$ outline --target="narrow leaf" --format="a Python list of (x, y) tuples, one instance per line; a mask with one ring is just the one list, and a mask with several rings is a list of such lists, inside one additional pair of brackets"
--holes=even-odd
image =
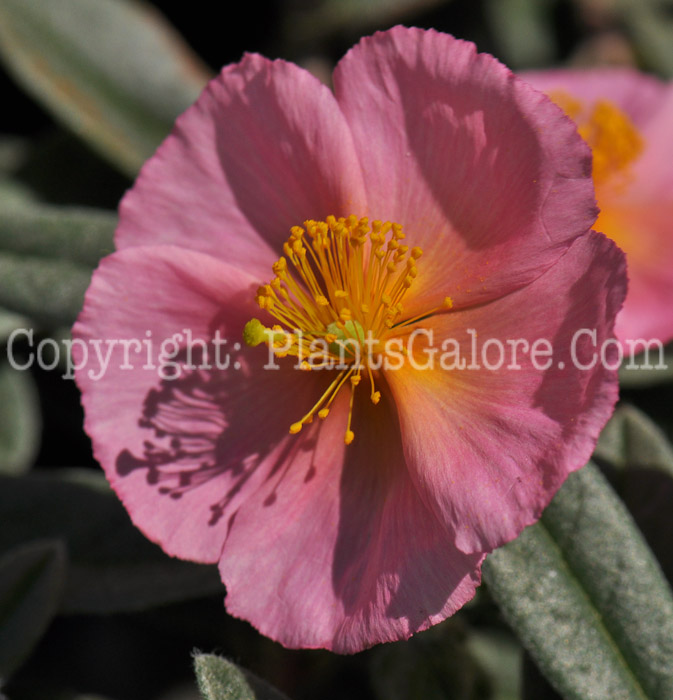
[(3, 0), (0, 4), (0, 54), (17, 79), (58, 118), (132, 176), (168, 133), (176, 116), (194, 101), (208, 77), (208, 71), (162, 17), (145, 3), (123, 0)]
[(199, 688), (204, 700), (287, 700), (286, 696), (249, 672), (240, 669), (232, 663), (220, 657), (209, 654), (196, 654), (194, 658), (194, 667)]
[(537, 524), (528, 528), (519, 538), (488, 557), (483, 572), (490, 589), (506, 617), (551, 683), (567, 700), (644, 700), (665, 700), (673, 696), (673, 597), (657, 563), (625, 508), (595, 466), (590, 464), (571, 476)]
[(409, 639), (406, 643), (381, 645), (372, 651), (370, 657), (370, 678), (375, 697), (379, 700), (407, 700), (411, 698), (421, 698), (425, 700), (471, 700), (480, 695), (480, 690), (488, 686), (488, 680), (466, 646), (464, 627), (452, 621)]
[(26, 256), (67, 260), (93, 269), (102, 257), (114, 251), (113, 235), (117, 217), (113, 212), (85, 208), (49, 206), (32, 202), (10, 204), (0, 207), (0, 250)]
[(673, 346), (659, 349), (654, 346), (632, 358), (626, 357), (619, 371), (619, 380), (621, 388), (643, 388), (666, 382), (673, 382)]
[(38, 322), (51, 327), (63, 325), (72, 325), (82, 307), (85, 293), (90, 281), (91, 270), (65, 260), (57, 261), (33, 257), (26, 257), (4, 252), (0, 254), (0, 306), (11, 312), (28, 316)]
[(626, 30), (631, 34), (637, 50), (646, 64), (659, 73), (667, 77), (673, 76), (673, 22), (667, 9), (654, 0), (620, 0), (615, 4)]
[(4, 344), (8, 339), (12, 332), (20, 328), (26, 328), (29, 323), (28, 318), (2, 308), (0, 308), (0, 344)]
[(17, 475), (28, 470), (39, 448), (41, 423), (37, 392), (31, 374), (12, 368), (8, 362), (0, 362), (0, 473)]
[(602, 432), (595, 453), (596, 457), (606, 461), (620, 470), (633, 470), (654, 469), (673, 477), (673, 447), (669, 442), (662, 430), (643, 413), (633, 406), (622, 404), (617, 410)]
[(673, 581), (673, 551), (671, 544), (673, 537), (673, 448), (663, 431), (644, 414), (633, 406), (621, 405), (604, 430), (595, 451), (595, 456), (610, 475), (617, 490), (657, 558), (669, 581)]
[(407, 15), (413, 15), (440, 5), (445, 0), (366, 0), (321, 0), (320, 2), (306, 3), (294, 5), (288, 2), (285, 20), (282, 29), (285, 43), (295, 44), (308, 41), (314, 42), (318, 39), (333, 35), (345, 30), (354, 31), (361, 31), (369, 27), (378, 27), (397, 22), (403, 22)]
[(554, 60), (556, 53), (555, 39), (551, 23), (551, 4), (549, 0), (488, 0), (485, 6), (487, 18), (492, 26), (494, 36), (508, 64), (515, 68), (529, 68), (545, 66)]
[(478, 663), (489, 676), (492, 695), (490, 700), (520, 700), (522, 695), (521, 682), (521, 668), (523, 660), (523, 651), (520, 644), (509, 634), (499, 631), (475, 629), (471, 629), (467, 641), (467, 647)]
[(0, 138), (0, 174), (4, 175), (13, 172), (25, 159), (29, 147), (28, 140), (17, 136), (2, 135)]
[(60, 537), (66, 542), (70, 564), (60, 611), (66, 613), (105, 613), (140, 610), (167, 603), (224, 592), (216, 568), (183, 562), (169, 557), (140, 533), (132, 524), (123, 506), (107, 486), (103, 478), (86, 470), (58, 470), (66, 474), (53, 475), (34, 471), (21, 478), (0, 477), (0, 553), (31, 539)]
[(32, 190), (25, 185), (3, 174), (0, 178), (0, 201), (2, 204), (2, 208), (13, 206), (21, 206), (26, 207), (37, 202), (36, 198)]
[(65, 572), (65, 556), (63, 546), (57, 541), (43, 541), (26, 544), (10, 551), (0, 558), (0, 684), (10, 676), (25, 659), (42, 636), (57, 609), (62, 591)]

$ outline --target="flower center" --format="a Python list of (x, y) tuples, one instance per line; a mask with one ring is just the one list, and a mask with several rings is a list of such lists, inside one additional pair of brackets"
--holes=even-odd
[(297, 433), (316, 416), (325, 419), (334, 400), (343, 386), (350, 384), (350, 403), (344, 443), (349, 444), (355, 439), (351, 424), (355, 390), (364, 375), (369, 379), (371, 403), (377, 404), (382, 396), (376, 388), (375, 375), (386, 352), (386, 343), (399, 329), (438, 311), (450, 309), (453, 301), (447, 297), (441, 306), (413, 318), (404, 319), (402, 301), (418, 274), (416, 263), (423, 253), (419, 247), (410, 248), (401, 242), (405, 237), (399, 224), (355, 217), (339, 218), (328, 216), (325, 221), (305, 221), (303, 227), (293, 227), (283, 250), (285, 254), (272, 267), (275, 277), (257, 290), (256, 302), (280, 322), (268, 329), (256, 318), (246, 324), (243, 335), (247, 345), (254, 346), (265, 343), (277, 357), (294, 356), (301, 369), (308, 371), (325, 368), (340, 370), (319, 400), (301, 419), (290, 426), (290, 433)]
[(641, 134), (628, 116), (613, 103), (607, 100), (598, 100), (589, 107), (584, 103), (562, 91), (550, 93), (550, 98), (560, 106), (577, 125), (579, 133), (592, 149), (593, 157), (593, 169), (592, 174), (597, 188), (610, 180), (612, 185), (623, 186), (630, 180), (630, 167), (642, 153), (644, 144)]
[(614, 215), (614, 205), (621, 200), (626, 189), (633, 179), (631, 167), (640, 156), (644, 148), (644, 140), (636, 127), (624, 112), (609, 100), (599, 100), (589, 105), (563, 92), (552, 92), (549, 97), (560, 106), (577, 125), (579, 133), (593, 150), (593, 178), (598, 202), (601, 210), (594, 226), (595, 230), (601, 231), (613, 240), (630, 255), (641, 253), (642, 246), (635, 242), (632, 231), (623, 224), (622, 217)]

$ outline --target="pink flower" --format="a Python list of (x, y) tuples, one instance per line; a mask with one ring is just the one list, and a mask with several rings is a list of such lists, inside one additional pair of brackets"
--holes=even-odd
[[(610, 334), (625, 291), (624, 257), (608, 239), (589, 230), (596, 215), (588, 149), (556, 106), (473, 45), (433, 31), (397, 28), (360, 41), (334, 70), (334, 93), (295, 65), (251, 55), (224, 69), (186, 113), (123, 199), (115, 252), (97, 269), (75, 330), (78, 362), (90, 348), (90, 363), (77, 374), (96, 455), (136, 525), (170, 555), (201, 562), (219, 562), (228, 610), (287, 646), (353, 652), (383, 641), (403, 639), (444, 619), (473, 597), (485, 553), (510, 540), (536, 520), (568, 474), (585, 464), (617, 398), (615, 373), (598, 362), (585, 371), (572, 365), (571, 351), (584, 366)], [(335, 359), (342, 346), (363, 349), (366, 331), (377, 341), (359, 369), (347, 351), (342, 370), (316, 368)], [(550, 359), (525, 348), (545, 338), (556, 352), (550, 370), (535, 367)], [(215, 368), (214, 346), (218, 343), (230, 366)], [(507, 366), (496, 368), (499, 341), (507, 348)], [(487, 348), (486, 363), (470, 354), (473, 343)], [(311, 344), (324, 346), (303, 359), (304, 372), (294, 366)], [(436, 351), (433, 368), (413, 367)], [(399, 369), (374, 369), (374, 360), (401, 365)], [(593, 329), (594, 339), (586, 335), (571, 343), (577, 329)], [(520, 342), (513, 361), (507, 339)], [(474, 367), (447, 369), (462, 359)], [(110, 351), (106, 372), (98, 366)]]
[(601, 211), (595, 228), (614, 240), (627, 254), (629, 285), (628, 296), (616, 324), (617, 335), (629, 351), (629, 340), (659, 339), (665, 343), (673, 337), (673, 86), (632, 70), (600, 68), (589, 70), (559, 70), (526, 74), (525, 78), (535, 87), (548, 93), (577, 123), (579, 131), (593, 149), (593, 168), (597, 200)]

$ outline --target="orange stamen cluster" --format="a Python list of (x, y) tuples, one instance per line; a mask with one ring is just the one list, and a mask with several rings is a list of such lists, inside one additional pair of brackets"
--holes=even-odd
[[(350, 404), (345, 436), (346, 445), (355, 438), (351, 425), (355, 389), (365, 372), (369, 380), (371, 401), (377, 405), (381, 396), (375, 385), (374, 373), (368, 363), (368, 357), (385, 352), (383, 342), (399, 325), (403, 309), (402, 300), (418, 274), (416, 263), (422, 254), (421, 248), (410, 248), (402, 243), (405, 236), (400, 225), (350, 216), (344, 219), (328, 216), (325, 221), (306, 220), (303, 227), (292, 227), (289, 238), (283, 247), (284, 255), (272, 266), (275, 277), (257, 290), (256, 300), (260, 307), (278, 320), (279, 324), (267, 329), (255, 318), (246, 325), (243, 338), (249, 346), (265, 342), (277, 357), (296, 356), (302, 369), (309, 370), (326, 367), (337, 367), (340, 371), (310, 411), (290, 426), (290, 433), (297, 433), (316, 416), (325, 419), (339, 391), (347, 382), (351, 389)], [(448, 298), (443, 309), (451, 306)]]
[(612, 186), (622, 187), (630, 180), (630, 167), (642, 153), (644, 144), (641, 134), (627, 115), (613, 103), (607, 100), (598, 100), (589, 108), (582, 102), (564, 92), (550, 92), (550, 97), (576, 122), (579, 133), (592, 149), (593, 159), (593, 176), (595, 185), (599, 187), (609, 181)]

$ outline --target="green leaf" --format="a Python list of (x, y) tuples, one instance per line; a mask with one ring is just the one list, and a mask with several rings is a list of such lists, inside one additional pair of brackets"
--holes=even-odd
[(366, 0), (321, 0), (320, 2), (288, 4), (282, 29), (284, 43), (289, 44), (314, 43), (320, 39), (345, 31), (361, 31), (367, 28), (380, 28), (387, 24), (403, 22), (407, 15), (413, 16), (424, 10), (430, 10), (446, 0)]
[(601, 434), (594, 456), (610, 475), (617, 490), (657, 558), (669, 581), (673, 581), (673, 510), (671, 506), (673, 499), (673, 447), (662, 430), (643, 413), (632, 406), (622, 404)]
[(5, 203), (0, 209), (0, 250), (26, 256), (70, 261), (91, 268), (97, 265), (101, 257), (114, 251), (113, 237), (117, 219), (114, 213), (95, 209), (49, 206), (29, 201), (25, 203)]
[(30, 324), (29, 320), (25, 317), (2, 308), (0, 308), (0, 344), (4, 344), (15, 329), (25, 328)]
[(29, 373), (12, 368), (8, 362), (0, 362), (0, 473), (15, 475), (27, 471), (32, 464), (40, 445), (41, 418), (37, 393), (32, 377)]
[(0, 176), (14, 171), (25, 161), (26, 155), (29, 149), (28, 140), (14, 136), (2, 135), (0, 138)]
[(660, 471), (673, 477), (673, 448), (661, 429), (644, 414), (636, 408), (627, 404), (621, 404), (602, 432), (595, 451), (595, 456), (621, 470), (630, 469), (651, 469)]
[(0, 558), (0, 685), (15, 671), (30, 653), (43, 634), (57, 610), (63, 586), (66, 559), (62, 545), (55, 540), (29, 543), (11, 550)]
[(485, 7), (487, 18), (491, 25), (494, 36), (507, 63), (514, 68), (529, 68), (546, 66), (553, 61), (556, 55), (556, 44), (551, 22), (551, 13), (552, 9), (550, 0), (487, 0)]
[(466, 642), (468, 649), (472, 655), (488, 675), (491, 687), (491, 700), (521, 700), (521, 670), (523, 659), (523, 651), (520, 644), (509, 634), (502, 631), (483, 629), (471, 629)]
[(654, 346), (645, 352), (640, 353), (633, 358), (625, 357), (624, 361), (619, 370), (619, 380), (621, 388), (643, 388), (666, 382), (673, 382), (673, 346), (659, 350)]
[(590, 464), (570, 476), (538, 523), (526, 529), (519, 538), (489, 556), (483, 568), (484, 578), (506, 617), (545, 675), (566, 700), (665, 700), (673, 697), (673, 602), (670, 590), (652, 554), (625, 508), (596, 467)]
[(667, 9), (655, 0), (617, 0), (616, 8), (626, 31), (630, 34), (637, 50), (644, 62), (654, 70), (666, 77), (673, 77), (673, 22)]
[(421, 698), (425, 700), (443, 700), (448, 697), (454, 700), (471, 700), (483, 696), (488, 686), (488, 681), (467, 648), (465, 628), (454, 619), (400, 643), (382, 645), (371, 651), (370, 677), (375, 696), (380, 700), (406, 700), (410, 698)]
[(91, 271), (102, 257), (114, 250), (113, 236), (117, 216), (111, 212), (86, 208), (49, 206), (35, 201), (25, 192), (8, 180), (0, 180), (0, 339), (5, 340), (15, 328), (26, 327), (25, 316), (50, 328), (73, 323), (82, 307), (85, 292), (91, 280)]
[(8, 68), (27, 90), (59, 119), (127, 173), (133, 175), (169, 132), (175, 118), (194, 101), (208, 78), (208, 71), (161, 15), (145, 3), (122, 0), (3, 0), (0, 4), (0, 53)]
[(249, 672), (240, 669), (232, 663), (215, 655), (197, 653), (194, 657), (194, 667), (199, 688), (204, 700), (287, 700), (286, 696)]
[(49, 327), (64, 325), (72, 325), (83, 305), (84, 295), (91, 278), (91, 270), (66, 260), (54, 260), (32, 257), (26, 257), (12, 253), (2, 252), (0, 256), (0, 306), (11, 312), (28, 316), (36, 321)]
[(9, 177), (2, 175), (0, 178), (0, 201), (2, 204), (2, 208), (20, 206), (24, 207), (29, 207), (37, 202), (35, 195), (27, 186)]
[(108, 613), (140, 610), (167, 603), (224, 592), (215, 567), (187, 563), (168, 557), (133, 526), (124, 508), (100, 475), (93, 476), (88, 470), (60, 470), (58, 475), (34, 471), (20, 478), (0, 477), (0, 553), (29, 540), (41, 538), (60, 538), (66, 542), (70, 565), (60, 612), (65, 613)]

